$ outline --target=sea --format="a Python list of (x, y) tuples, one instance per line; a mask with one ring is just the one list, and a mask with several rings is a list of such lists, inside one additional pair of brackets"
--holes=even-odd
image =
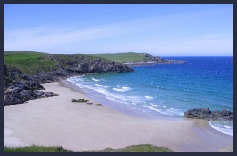
[[(161, 57), (165, 59), (186, 60), (186, 64), (159, 64), (148, 66), (133, 66), (134, 72), (127, 73), (93, 74), (71, 77), (66, 80), (70, 82), (81, 90), (91, 98), (124, 113), (145, 118), (152, 119), (173, 120), (184, 119), (184, 112), (190, 109), (197, 108), (208, 108), (212, 111), (217, 110), (221, 111), (225, 109), (233, 111), (233, 56), (203, 57), (193, 57)], [(233, 136), (233, 121), (209, 121), (210, 126), (223, 133)]]

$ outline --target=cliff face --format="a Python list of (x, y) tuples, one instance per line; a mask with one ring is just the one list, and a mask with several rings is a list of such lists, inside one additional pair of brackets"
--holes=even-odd
[[(43, 69), (39, 66), (32, 65), (33, 70), (37, 73), (29, 75), (24, 73), (15, 66), (9, 65), (4, 64), (4, 105), (9, 105), (20, 104), (25, 102), (29, 100), (40, 98), (53, 96), (57, 96), (56, 94), (49, 92), (43, 92), (37, 90), (42, 90), (45, 88), (39, 84), (43, 83), (56, 82), (71, 76), (88, 73), (114, 73), (133, 72), (134, 70), (127, 66), (123, 64), (99, 58), (80, 55), (47, 55), (47, 57), (39, 57), (40, 61), (49, 61), (54, 62), (53, 67), (51, 62), (50, 66), (45, 66), (45, 63)], [(27, 70), (32, 70), (29, 66)], [(48, 71), (44, 71), (45, 67)], [(24, 63), (26, 62), (24, 59)]]
[(70, 71), (78, 73), (114, 73), (129, 72), (133, 72), (134, 70), (127, 66), (123, 64), (108, 60), (90, 56), (86, 56), (80, 55), (81, 56), (75, 55), (68, 55), (64, 56), (60, 55), (52, 55), (51, 58), (52, 59), (58, 62), (59, 62), (61, 68), (67, 71)]

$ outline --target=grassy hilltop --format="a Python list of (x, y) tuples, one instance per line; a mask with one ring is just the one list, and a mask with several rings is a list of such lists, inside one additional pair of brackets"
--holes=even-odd
[(7, 65), (11, 65), (18, 68), (20, 70), (27, 74), (34, 74), (38, 72), (39, 71), (46, 71), (44, 72), (50, 71), (56, 69), (57, 64), (58, 63), (50, 59), (50, 55), (46, 53), (29, 51), (5, 51), (4, 54), (4, 63)]
[(119, 63), (131, 62), (148, 61), (152, 56), (150, 54), (144, 53), (128, 52), (124, 52), (126, 53), (121, 53), (111, 54), (107, 53), (109, 54), (90, 54), (88, 55), (104, 58), (112, 61), (121, 62)]

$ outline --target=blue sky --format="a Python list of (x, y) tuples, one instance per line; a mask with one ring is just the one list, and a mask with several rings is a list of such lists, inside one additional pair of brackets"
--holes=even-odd
[(86, 54), (93, 53), (108, 53), (129, 52), (146, 52), (154, 55), (165, 56), (233, 56), (233, 4), (136, 4), (4, 4), (4, 51), (19, 51), (38, 51), (52, 53), (63, 53), (67, 54), (78, 53), (82, 53)]

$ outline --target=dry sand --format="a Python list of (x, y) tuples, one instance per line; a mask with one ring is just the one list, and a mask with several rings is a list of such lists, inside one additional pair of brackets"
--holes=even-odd
[[(50, 91), (59, 94), (59, 96), (27, 101), (29, 102), (25, 104), (6, 106), (4, 108), (4, 145), (11, 146), (28, 146), (33, 144), (47, 146), (61, 146), (67, 149), (75, 151), (94, 150), (99, 150), (107, 148), (121, 148), (132, 145), (143, 144), (150, 144), (158, 146), (164, 146), (178, 152), (181, 151), (217, 151), (226, 146), (233, 144), (233, 137), (219, 132), (210, 127), (207, 121), (195, 120), (172, 121), (154, 120), (143, 119), (126, 115), (107, 106), (96, 106), (97, 102), (87, 97), (82, 93), (74, 91), (72, 89), (62, 86), (57, 82), (55, 83), (42, 84), (47, 89), (44, 91)], [(71, 102), (71, 99), (81, 99), (79, 98), (89, 99), (94, 105), (89, 105), (85, 103), (77, 103)]]

